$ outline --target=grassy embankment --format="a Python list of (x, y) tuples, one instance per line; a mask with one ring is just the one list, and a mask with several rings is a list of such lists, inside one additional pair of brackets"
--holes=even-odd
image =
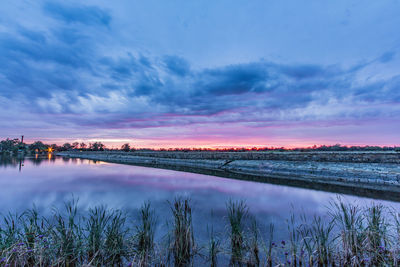
[(316, 217), (312, 218), (289, 216), (287, 223), (287, 240), (274, 240), (274, 226), (270, 225), (269, 230), (261, 233), (256, 220), (250, 215), (245, 202), (227, 202), (227, 218), (220, 218), (226, 222), (226, 233), (215, 233), (211, 225), (203, 224), (208, 229), (209, 237), (207, 244), (197, 244), (193, 232), (191, 200), (179, 198), (170, 203), (170, 207), (173, 219), (168, 224), (169, 230), (162, 240), (155, 240), (156, 214), (150, 203), (145, 203), (140, 210), (135, 222), (131, 223), (129, 217), (121, 211), (98, 207), (91, 209), (84, 215), (79, 214), (76, 201), (66, 203), (64, 211), (55, 210), (52, 216), (45, 218), (40, 216), (34, 208), (19, 215), (8, 215), (3, 217), (0, 226), (0, 266), (181, 266), (189, 266), (193, 265), (208, 266), (230, 265), (237, 266), (398, 266), (400, 262), (400, 220), (399, 213), (383, 206), (374, 204), (366, 209), (339, 201), (334, 202), (324, 218)]

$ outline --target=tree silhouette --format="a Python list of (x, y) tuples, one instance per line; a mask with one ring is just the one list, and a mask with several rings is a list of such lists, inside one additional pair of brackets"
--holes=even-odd
[(127, 152), (131, 151), (130, 150), (130, 146), (127, 142), (125, 145), (124, 143), (121, 147), (121, 150)]

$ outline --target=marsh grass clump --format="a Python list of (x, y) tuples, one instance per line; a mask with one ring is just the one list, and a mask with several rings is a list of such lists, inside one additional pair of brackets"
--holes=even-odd
[(364, 219), (361, 208), (355, 205), (345, 203), (339, 199), (338, 201), (333, 203), (333, 207), (331, 211), (331, 216), (336, 227), (338, 231), (338, 237), (340, 241), (339, 245), (341, 250), (340, 255), (341, 253), (340, 263), (344, 265), (355, 266), (361, 265), (363, 259), (362, 255), (363, 249), (363, 244), (365, 237)]
[(230, 264), (234, 266), (241, 266), (244, 262), (244, 256), (246, 247), (245, 240), (245, 235), (244, 231), (245, 227), (245, 220), (248, 215), (248, 208), (244, 201), (239, 201), (235, 202), (231, 200), (226, 204), (228, 214), (228, 218), (230, 230), (231, 257), (231, 261)]
[(397, 211), (391, 208), (390, 213), (392, 215), (393, 221), (393, 232), (392, 234), (393, 240), (392, 244), (393, 248), (393, 254), (392, 252), (393, 262), (398, 266), (400, 266), (400, 213)]
[(291, 264), (295, 266), (297, 266), (298, 262), (298, 253), (300, 242), (300, 233), (299, 233), (294, 214), (292, 213), (289, 220), (287, 220), (287, 224), (289, 237), (289, 241), (288, 248), (285, 249), (288, 251), (285, 251), (286, 261), (287, 264)]
[(190, 199), (182, 198), (176, 198), (172, 204), (170, 205), (173, 216), (173, 228), (172, 249), (174, 260), (175, 266), (188, 266), (192, 263), (196, 248), (195, 245), (193, 229), (192, 220), (192, 211), (190, 203)]
[(213, 227), (212, 226), (210, 230), (207, 226), (207, 231), (209, 236), (209, 240), (207, 246), (207, 253), (206, 260), (208, 264), (212, 267), (216, 267), (218, 264), (218, 255), (222, 252), (221, 241), (214, 231)]
[(139, 213), (139, 223), (136, 227), (136, 232), (134, 238), (134, 251), (137, 261), (137, 266), (150, 266), (152, 256), (154, 256), (154, 237), (155, 233), (156, 221), (155, 213), (151, 206), (150, 202), (146, 202), (141, 206)]
[(384, 207), (381, 205), (371, 204), (373, 205), (365, 210), (365, 222), (366, 226), (365, 230), (364, 251), (368, 254), (371, 264), (376, 265), (380, 265), (391, 261), (389, 253), (387, 249), (391, 243), (390, 238), (388, 234), (388, 228), (389, 226), (386, 221), (384, 215)]
[(21, 217), (21, 215), (8, 213), (10, 214), (3, 217), (3, 223), (0, 228), (0, 234), (1, 232), (0, 238), (1, 250), (4, 250), (10, 248), (10, 247), (18, 242), (20, 234), (19, 224)]
[(314, 236), (312, 227), (310, 225), (307, 220), (307, 218), (304, 214), (300, 217), (302, 222), (298, 229), (299, 229), (299, 233), (301, 237), (301, 251), (299, 261), (299, 265), (301, 266), (306, 263), (310, 266), (314, 266), (314, 256), (316, 244), (313, 237)]
[[(337, 234), (337, 238), (339, 241), (336, 255), (340, 265), (367, 266), (398, 266), (397, 253), (394, 245), (396, 238), (389, 232), (396, 233), (396, 218), (393, 219), (394, 223), (392, 228), (385, 217), (391, 213), (387, 210), (385, 210), (384, 206), (375, 204), (363, 209), (355, 205), (345, 203), (340, 199), (332, 205), (335, 207), (333, 214), (331, 213)], [(392, 249), (387, 248), (392, 247)]]
[(104, 259), (104, 245), (105, 240), (104, 236), (106, 228), (110, 220), (111, 216), (107, 211), (107, 209), (103, 206), (99, 206), (101, 207), (96, 207), (92, 209), (89, 209), (89, 213), (88, 218), (86, 224), (86, 230), (88, 234), (87, 241), (87, 254), (89, 262), (94, 265), (98, 265), (102, 263), (102, 259)]
[(119, 210), (111, 212), (113, 213), (110, 216), (109, 223), (106, 227), (105, 233), (104, 250), (105, 264), (108, 266), (122, 266), (123, 260), (128, 254), (127, 252), (126, 241), (127, 230), (125, 226), (126, 220), (126, 216)]
[(250, 234), (248, 242), (248, 259), (246, 265), (249, 266), (253, 266), (255, 267), (260, 266), (260, 238), (259, 227), (256, 219), (252, 218), (251, 224), (249, 230)]
[(40, 216), (37, 210), (34, 206), (32, 209), (28, 210), (22, 214), (21, 221), (23, 234), (22, 239), (27, 249), (26, 258), (27, 264), (33, 266), (36, 262), (40, 262), (42, 264), (48, 263), (46, 259), (48, 258), (49, 252), (45, 250), (43, 250), (41, 245), (43, 238), (49, 234), (49, 229), (46, 225), (46, 220)]
[(332, 257), (333, 251), (332, 235), (331, 237), (333, 226), (333, 221), (325, 222), (320, 216), (314, 216), (311, 226), (311, 232), (310, 230), (312, 241), (314, 244), (316, 262), (317, 262), (318, 266), (329, 266), (327, 265), (335, 266), (335, 262)]
[(82, 218), (78, 214), (77, 200), (73, 200), (65, 204), (65, 216), (58, 210), (54, 210), (53, 222), (49, 224), (49, 230), (55, 255), (58, 264), (65, 266), (76, 266), (82, 259), (84, 255), (84, 248), (83, 239)]
[(273, 242), (274, 238), (274, 231), (275, 227), (273, 223), (270, 223), (269, 226), (268, 232), (268, 236), (267, 241), (262, 243), (263, 245), (264, 250), (265, 254), (266, 266), (271, 267), (272, 267), (273, 259), (273, 251), (275, 247), (275, 242)]
[(21, 219), (22, 215), (9, 213), (9, 214), (3, 217), (3, 223), (0, 228), (1, 238), (0, 237), (1, 244), (2, 260), (4, 264), (9, 263), (14, 265), (25, 262), (25, 258), (21, 257), (19, 251), (25, 250), (25, 244), (21, 240), (21, 235), (22, 231), (20, 223), (21, 223)]

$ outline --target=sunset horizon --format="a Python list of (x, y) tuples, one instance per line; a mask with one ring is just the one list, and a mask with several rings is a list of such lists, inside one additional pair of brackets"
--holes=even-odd
[(179, 1), (174, 4), (161, 2), (155, 4), (139, 2), (112, 4), (106, 1), (81, 3), (77, 2), (39, 1), (27, 6), (23, 0), (0, 6), (0, 139), (15, 138), (24, 134), (29, 142), (38, 140), (59, 144), (66, 142), (100, 140), (110, 146), (119, 146), (127, 142), (136, 147), (240, 147), (265, 146), (290, 147), (341, 144), (345, 145), (398, 146), (400, 142), (400, 49), (397, 26), (400, 21), (395, 15), (400, 6), (389, 1), (366, 4), (341, 2), (322, 5), (315, 1), (282, 5), (261, 1), (251, 3), (223, 2), (219, 5)]
[[(329, 147), (340, 145), (342, 147), (391, 147), (395, 148), (400, 147), (399, 144), (384, 143), (380, 144), (358, 143), (337, 143), (333, 142), (329, 143), (292, 143), (284, 145), (280, 143), (272, 144), (264, 143), (266, 144), (252, 143), (248, 144), (244, 143), (238, 143), (236, 142), (224, 144), (218, 143), (212, 143), (206, 142), (198, 144), (194, 144), (190, 142), (183, 142), (170, 144), (168, 143), (152, 141), (144, 143), (133, 140), (126, 139), (115, 141), (117, 140), (101, 139), (66, 139), (60, 140), (41, 138), (43, 139), (28, 139), (30, 138), (24, 140), (27, 145), (35, 142), (40, 141), (48, 145), (57, 144), (55, 145), (61, 146), (67, 143), (70, 144), (77, 142), (78, 143), (84, 143), (87, 145), (97, 142), (104, 144), (106, 149), (120, 149), (124, 144), (128, 144), (135, 149), (152, 149), (156, 150), (173, 149), (204, 149), (208, 150), (219, 149), (246, 149), (250, 150), (255, 148), (260, 149), (279, 149), (283, 148), (288, 150), (293, 149), (307, 149), (320, 147), (324, 146)], [(12, 137), (6, 137), (12, 139)]]

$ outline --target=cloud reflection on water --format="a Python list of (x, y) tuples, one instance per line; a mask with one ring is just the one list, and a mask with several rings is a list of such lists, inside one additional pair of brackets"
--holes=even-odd
[[(70, 200), (73, 196), (79, 199), (79, 206), (84, 209), (98, 205), (106, 205), (111, 208), (122, 209), (129, 212), (137, 210), (144, 201), (150, 200), (156, 209), (161, 225), (170, 214), (167, 201), (179, 196), (187, 196), (192, 199), (194, 207), (194, 214), (193, 218), (199, 234), (203, 234), (206, 230), (206, 223), (214, 222), (214, 229), (224, 231), (225, 205), (229, 199), (237, 200), (241, 199), (245, 200), (253, 214), (266, 226), (270, 221), (278, 224), (277, 230), (286, 230), (284, 223), (292, 211), (296, 214), (304, 213), (309, 217), (315, 214), (325, 214), (329, 201), (335, 198), (336, 194), (320, 191), (246, 181), (168, 170), (116, 164), (77, 159), (53, 158), (28, 158), (23, 160), (23, 168), (20, 173), (16, 167), (19, 161), (11, 160), (1, 160), (0, 177), (0, 186), (3, 190), (0, 199), (2, 205), (0, 209), (2, 213), (10, 211), (20, 211), (30, 207), (34, 204), (42, 214), (50, 214), (53, 207), (62, 208), (64, 202)], [(356, 201), (361, 205), (370, 203), (371, 199), (349, 196), (344, 198), (352, 202)], [(381, 201), (389, 205), (399, 207), (398, 203)], [(210, 216), (213, 209), (213, 218)]]

